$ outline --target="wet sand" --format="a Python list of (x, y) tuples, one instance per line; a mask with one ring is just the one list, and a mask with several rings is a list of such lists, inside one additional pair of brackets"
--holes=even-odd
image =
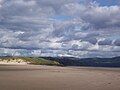
[(0, 65), (0, 90), (120, 90), (120, 68), (104, 68), (86, 67), (65, 67), (47, 66), (28, 65)]

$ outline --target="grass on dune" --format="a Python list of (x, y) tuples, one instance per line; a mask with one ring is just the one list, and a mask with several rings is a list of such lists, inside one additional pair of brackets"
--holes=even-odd
[(12, 62), (19, 62), (17, 63), (24, 62), (28, 62), (29, 64), (40, 65), (48, 65), (55, 66), (53, 65), (57, 66), (61, 66), (61, 64), (59, 62), (55, 61), (48, 60), (43, 58), (37, 57), (1, 57), (0, 59), (1, 61)]

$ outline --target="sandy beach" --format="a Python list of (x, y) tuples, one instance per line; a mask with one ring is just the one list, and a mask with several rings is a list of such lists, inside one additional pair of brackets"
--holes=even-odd
[(104, 68), (86, 67), (64, 67), (48, 66), (30, 65), (0, 65), (0, 90), (120, 90), (120, 68)]

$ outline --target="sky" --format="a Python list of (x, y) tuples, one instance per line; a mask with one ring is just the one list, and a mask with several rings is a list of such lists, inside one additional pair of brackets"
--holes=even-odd
[(77, 57), (81, 58), (94, 57), (112, 57), (119, 56), (120, 54), (120, 0), (0, 0), (0, 56), (35, 56), (60, 56)]

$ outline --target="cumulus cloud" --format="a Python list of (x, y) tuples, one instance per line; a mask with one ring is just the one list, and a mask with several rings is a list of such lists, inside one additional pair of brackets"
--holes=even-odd
[[(102, 56), (100, 57), (118, 56), (120, 53), (120, 6), (118, 5), (104, 6), (100, 6), (99, 3), (86, 0), (59, 0), (61, 1), (53, 0), (0, 0), (0, 55), (13, 55), (20, 56), (18, 55), (29, 56), (33, 55), (40, 56), (50, 55), (53, 56), (68, 56), (87, 57)], [(105, 54), (102, 53), (104, 52)]]

